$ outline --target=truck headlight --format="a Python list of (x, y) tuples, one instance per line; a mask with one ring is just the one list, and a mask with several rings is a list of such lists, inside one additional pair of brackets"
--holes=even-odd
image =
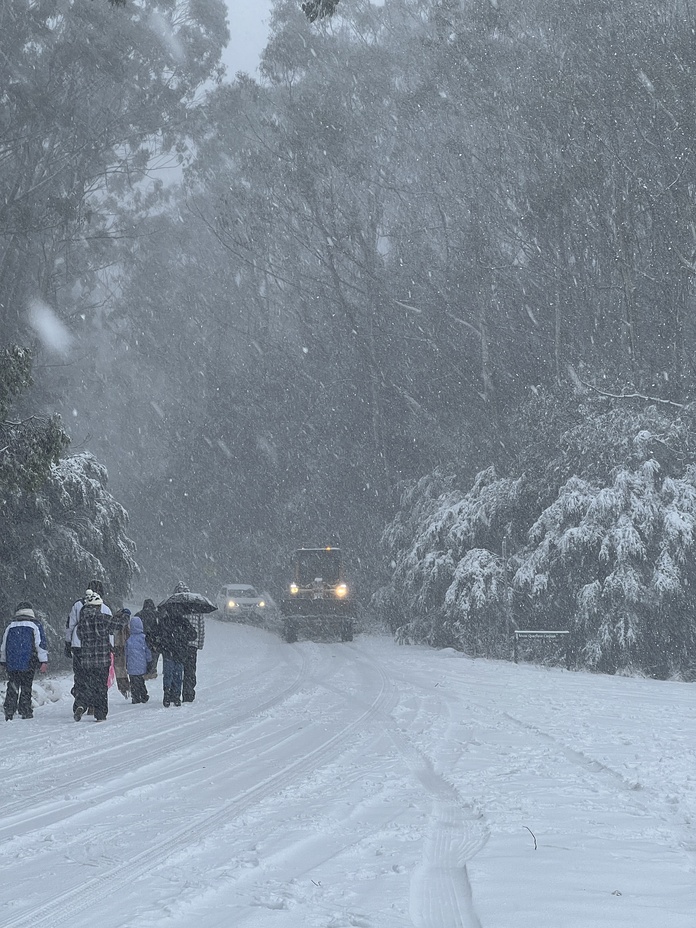
[(292, 595), (296, 595), (299, 589), (298, 584), (294, 582), (290, 584), (290, 594)]
[(348, 589), (346, 583), (339, 583), (335, 590), (336, 597), (340, 599), (345, 598), (348, 594)]

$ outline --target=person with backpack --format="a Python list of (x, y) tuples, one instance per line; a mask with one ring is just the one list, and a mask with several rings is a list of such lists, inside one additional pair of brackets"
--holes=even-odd
[(31, 602), (25, 601), (17, 605), (13, 618), (5, 630), (0, 647), (0, 662), (6, 670), (8, 677), (8, 682), (4, 705), (4, 713), (6, 722), (12, 720), (17, 709), (22, 719), (33, 719), (32, 698), (32, 688), (36, 669), (46, 673), (48, 657), (45, 634), (43, 625), (36, 617)]
[(111, 663), (112, 645), (111, 636), (116, 634), (128, 620), (128, 615), (122, 612), (117, 616), (102, 611), (103, 602), (100, 595), (89, 588), (85, 594), (76, 627), (77, 634), (80, 641), (81, 689), (75, 696), (76, 706), (73, 714), (75, 721), (80, 721), (89, 706), (93, 706), (95, 721), (104, 721), (108, 713), (108, 680)]

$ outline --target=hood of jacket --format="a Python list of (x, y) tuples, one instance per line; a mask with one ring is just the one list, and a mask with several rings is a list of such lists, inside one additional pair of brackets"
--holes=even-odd
[(131, 617), (130, 622), (130, 634), (143, 634), (144, 630), (142, 621), (140, 616), (136, 615)]

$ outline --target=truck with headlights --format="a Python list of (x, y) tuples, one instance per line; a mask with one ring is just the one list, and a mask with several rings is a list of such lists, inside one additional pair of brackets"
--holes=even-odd
[(283, 636), (287, 642), (297, 641), (299, 637), (314, 638), (330, 638), (349, 642), (353, 639), (355, 627), (354, 605), (344, 576), (342, 552), (340, 548), (327, 546), (319, 548), (301, 548), (296, 550), (294, 558), (293, 579), (281, 604), (281, 612), (283, 616)]

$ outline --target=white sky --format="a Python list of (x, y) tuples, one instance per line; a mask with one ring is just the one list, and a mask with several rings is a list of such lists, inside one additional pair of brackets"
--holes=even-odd
[(223, 62), (227, 67), (229, 79), (233, 79), (237, 71), (244, 71), (254, 76), (258, 65), (259, 57), (267, 41), (269, 16), (271, 7), (271, 0), (227, 0), (229, 24), (231, 37), (229, 45), (223, 56)]
[(36, 675), (34, 719), (3, 722), (0, 758), (0, 925), (9, 928), (491, 928), (694, 928), (696, 918), (696, 685), (608, 676), (466, 657), (453, 651), (396, 645), (390, 637), (360, 634), (350, 643), (300, 641), (290, 645), (268, 630), (208, 618), (195, 703), (163, 709), (161, 677), (148, 683), (150, 703), (134, 706), (112, 687), (107, 722), (73, 721), (69, 675)]

